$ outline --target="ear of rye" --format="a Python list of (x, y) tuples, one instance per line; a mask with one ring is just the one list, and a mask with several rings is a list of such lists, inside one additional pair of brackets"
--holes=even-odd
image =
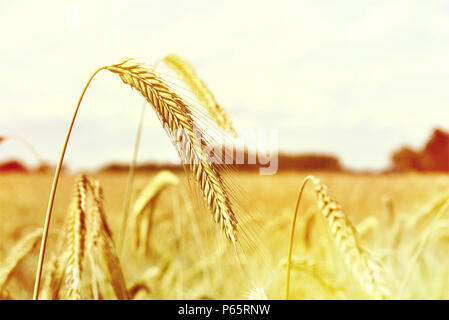
[(231, 132), (236, 136), (236, 132), (226, 112), (218, 103), (212, 93), (206, 85), (203, 80), (200, 79), (192, 65), (191, 65), (185, 60), (174, 54), (170, 54), (164, 57), (164, 62), (179, 75), (184, 82), (185, 82), (208, 112), (215, 120), (220, 127)]
[(343, 211), (341, 205), (333, 198), (328, 195), (327, 188), (319, 179), (313, 177), (311, 180), (313, 184), (315, 193), (322, 213), (324, 217), (329, 233), (337, 248), (340, 252), (346, 265), (352, 272), (363, 288), (372, 296), (378, 299), (385, 299), (390, 295), (382, 277), (382, 268), (371, 256), (371, 255), (360, 246), (355, 227), (352, 224)]
[(95, 181), (90, 185), (93, 195), (93, 203), (88, 209), (88, 216), (87, 242), (88, 254), (91, 259), (87, 260), (91, 263), (92, 277), (98, 270), (103, 280), (91, 279), (92, 291), (98, 292), (104, 299), (120, 299), (118, 300), (128, 299), (128, 295), (124, 277), (119, 259), (116, 253), (116, 249), (112, 239), (112, 235), (107, 223), (103, 205), (103, 191), (99, 182)]
[(191, 111), (186, 103), (173, 92), (169, 88), (152, 70), (139, 63), (128, 61), (119, 64), (107, 67), (108, 70), (119, 75), (123, 82), (140, 92), (153, 107), (176, 147), (183, 162), (187, 162), (191, 172), (202, 193), (208, 208), (214, 216), (215, 222), (219, 224), (226, 237), (235, 245), (237, 241), (237, 221), (218, 166), (203, 154), (202, 149), (207, 143), (202, 137), (198, 137), (195, 133), (194, 119)]
[(72, 200), (72, 201), (68, 223), (68, 233), (69, 251), (65, 277), (68, 290), (67, 294), (69, 299), (77, 300), (81, 300), (81, 282), (83, 267), (83, 259), (85, 252), (85, 237), (86, 227), (85, 223), (86, 215), (86, 206), (88, 182), (86, 175), (81, 175), (76, 178), (74, 194)]
[(30, 233), (23, 238), (11, 251), (11, 254), (7, 258), (4, 264), (0, 265), (0, 292), (2, 292), (3, 287), (4, 287), (17, 267), (20, 262), (30, 253), (37, 244), (40, 239), (42, 235), (42, 230), (38, 229)]
[(179, 180), (177, 176), (171, 172), (166, 170), (163, 170), (156, 175), (140, 193), (138, 197), (135, 201), (133, 207), (131, 219), (131, 229), (134, 236), (134, 243), (136, 248), (142, 247), (142, 246), (147, 240), (149, 230), (149, 227), (145, 228), (142, 224), (148, 226), (149, 221), (153, 213), (153, 207), (160, 194), (167, 188), (171, 186), (175, 186), (179, 184)]

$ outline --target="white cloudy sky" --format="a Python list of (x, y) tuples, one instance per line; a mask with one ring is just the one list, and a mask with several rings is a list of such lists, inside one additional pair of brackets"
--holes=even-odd
[[(85, 81), (96, 68), (132, 56), (154, 61), (171, 52), (177, 53), (192, 62), (230, 115), (237, 128), (271, 128), (279, 130), (281, 149), (291, 152), (324, 152), (337, 154), (345, 165), (360, 168), (380, 168), (389, 164), (389, 153), (403, 143), (421, 147), (433, 126), (449, 127), (449, 1), (356, 1), (126, 1), (121, 2), (65, 1), (0, 1), (0, 69), (0, 134), (16, 134), (28, 139), (47, 160), (56, 161), (71, 114)], [(86, 95), (67, 156), (69, 166), (76, 168), (95, 167), (109, 161), (128, 161), (130, 157), (142, 99), (122, 84), (115, 75), (103, 73), (96, 78)], [(147, 113), (140, 160), (164, 160), (172, 156), (171, 147), (154, 114)], [(32, 156), (19, 145), (11, 141), (0, 148), (0, 160), (18, 156), (33, 165)]]

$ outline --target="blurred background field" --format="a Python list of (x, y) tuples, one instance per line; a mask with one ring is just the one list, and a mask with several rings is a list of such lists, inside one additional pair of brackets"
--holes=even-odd
[[(246, 298), (252, 288), (263, 287), (269, 299), (283, 299), (285, 283), (285, 261), (293, 211), (299, 187), (305, 176), (310, 173), (320, 178), (342, 205), (349, 218), (357, 228), (363, 241), (392, 273), (391, 287), (398, 286), (408, 269), (415, 248), (437, 211), (437, 206), (448, 199), (449, 176), (445, 174), (420, 174), (416, 173), (376, 175), (320, 172), (298, 172), (290, 171), (271, 176), (260, 176), (254, 173), (245, 173), (239, 176), (241, 186), (249, 196), (244, 199), (253, 217), (241, 227), (255, 233), (256, 250), (248, 249), (236, 255), (233, 249), (220, 234), (209, 213), (194, 209), (199, 205), (188, 191), (184, 172), (177, 173), (182, 181), (180, 185), (166, 189), (156, 203), (148, 253), (133, 249), (132, 240), (127, 240), (120, 258), (127, 285), (136, 299), (225, 299)], [(292, 271), (291, 299), (364, 298), (364, 294), (346, 269), (323, 227), (321, 217), (311, 192), (306, 189), (304, 201), (301, 205), (293, 254), (298, 267)], [(14, 244), (31, 231), (42, 226), (51, 179), (51, 175), (44, 173), (22, 174), (0, 174), (0, 260), (5, 259)], [(443, 250), (447, 250), (447, 238), (440, 237), (426, 245), (407, 286), (405, 298), (448, 298), (446, 289), (449, 264)], [(126, 185), (127, 173), (102, 173), (92, 175), (102, 183), (105, 196), (105, 212), (115, 240), (120, 228), (123, 196)], [(38, 249), (35, 250), (21, 263), (2, 294), (4, 298), (31, 299)], [(73, 175), (64, 175), (61, 181), (50, 231), (49, 254), (56, 250), (59, 234), (63, 233), (63, 225), (73, 188)], [(135, 184), (134, 196), (153, 178), (155, 173), (137, 173)], [(439, 224), (449, 239), (449, 227), (445, 227), (444, 216)], [(410, 223), (416, 217), (423, 217), (419, 224)], [(398, 224), (403, 226), (401, 233), (397, 232)], [(245, 267), (238, 266), (244, 259)]]

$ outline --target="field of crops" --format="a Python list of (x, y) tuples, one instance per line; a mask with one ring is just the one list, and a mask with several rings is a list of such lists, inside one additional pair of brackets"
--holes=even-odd
[[(242, 189), (239, 199), (242, 209), (239, 218), (236, 246), (226, 238), (182, 172), (174, 176), (166, 172), (162, 174), (138, 173), (135, 180), (128, 223), (123, 241), (119, 240), (123, 219), (123, 204), (127, 175), (119, 173), (92, 174), (88, 180), (98, 187), (99, 182), (104, 191), (103, 217), (98, 228), (89, 216), (96, 201), (90, 202), (88, 193), (82, 200), (86, 216), (78, 227), (72, 198), (76, 195), (75, 180), (80, 183), (79, 176), (64, 175), (60, 183), (50, 228), (40, 298), (69, 298), (78, 293), (82, 299), (102, 298), (159, 299), (285, 299), (286, 271), (290, 232), (297, 194), (307, 173), (287, 172), (269, 176), (247, 173), (238, 176), (238, 186)], [(387, 299), (402, 298), (447, 299), (449, 263), (445, 257), (449, 243), (448, 193), (449, 177), (445, 175), (403, 174), (391, 175), (356, 175), (319, 172), (311, 172), (328, 187), (328, 192), (341, 206), (346, 218), (355, 228), (356, 244), (350, 241), (352, 236), (344, 235), (339, 238), (338, 231), (347, 224), (332, 226), (317, 202), (313, 184), (306, 185), (299, 210), (291, 262), (290, 299), (320, 299), (377, 298), (376, 293)], [(0, 292), (2, 298), (31, 299), (38, 257), (38, 242), (43, 224), (51, 180), (50, 174), (0, 174), (0, 262)], [(369, 255), (368, 264), (357, 265), (360, 253)], [(23, 248), (14, 248), (24, 237), (34, 232)], [(139, 204), (140, 197), (152, 187), (152, 196)], [(80, 265), (80, 275), (67, 268), (67, 264)], [(364, 267), (373, 271), (371, 283), (367, 283)], [(77, 259), (63, 259), (64, 252), (79, 254)], [(83, 242), (73, 234), (79, 227)], [(356, 252), (341, 247), (355, 245)]]

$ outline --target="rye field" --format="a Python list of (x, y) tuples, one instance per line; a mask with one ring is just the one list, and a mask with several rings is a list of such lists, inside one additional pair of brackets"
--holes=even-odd
[[(61, 179), (50, 225), (39, 299), (286, 299), (286, 275), (289, 268), (289, 299), (447, 299), (449, 264), (445, 256), (449, 243), (448, 192), (449, 176), (441, 174), (404, 174), (372, 175), (319, 172), (286, 172), (264, 177), (256, 173), (242, 173), (237, 176), (242, 189), (239, 200), (247, 215), (239, 218), (236, 244), (232, 243), (214, 220), (184, 172), (136, 173), (127, 225), (123, 234), (123, 200), (129, 176), (125, 173), (95, 173), (84, 176), (65, 174)], [(42, 228), (52, 177), (49, 173), (0, 174), (0, 262), (0, 290), (2, 299), (32, 299)], [(288, 253), (294, 211), (299, 190), (305, 178), (311, 175), (320, 179), (305, 186), (298, 213), (290, 260)]]

